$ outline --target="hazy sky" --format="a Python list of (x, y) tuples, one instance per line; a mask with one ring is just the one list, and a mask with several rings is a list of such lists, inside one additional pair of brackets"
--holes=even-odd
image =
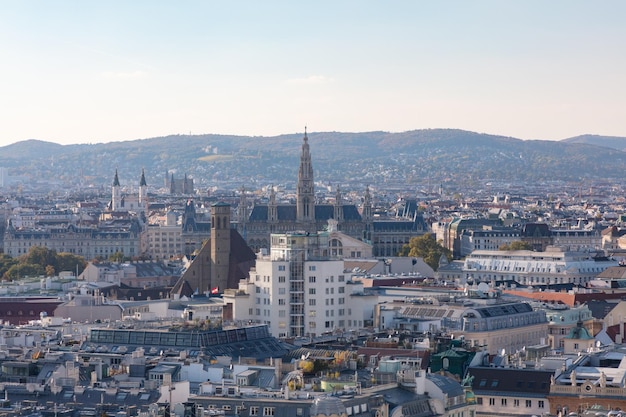
[(0, 145), (33, 138), (61, 143), (89, 143), (127, 140), (172, 134), (209, 133), (270, 136), (304, 130), (357, 132), (377, 130), (396, 132), (426, 128), (456, 128), (528, 139), (560, 139), (587, 133), (626, 137), (626, 1), (527, 0), (521, 1), (367, 1), (175, 0), (65, 1), (1, 0), (0, 9)]

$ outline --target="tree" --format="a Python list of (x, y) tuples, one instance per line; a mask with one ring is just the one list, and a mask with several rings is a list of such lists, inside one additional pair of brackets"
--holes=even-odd
[(398, 256), (418, 257), (423, 258), (424, 262), (436, 271), (438, 268), (440, 259), (443, 254), (449, 260), (453, 257), (450, 250), (444, 247), (438, 242), (437, 242), (432, 234), (423, 234), (425, 235), (411, 238), (408, 244), (404, 244)]
[(66, 252), (62, 252), (57, 255), (57, 262), (56, 271), (70, 271), (77, 272), (79, 276), (86, 267), (87, 263), (83, 257), (79, 256)]
[(43, 275), (44, 271), (44, 267), (40, 265), (19, 263), (10, 267), (5, 274), (3, 278), (13, 280), (31, 276), (38, 276)]
[(299, 364), (300, 368), (305, 374), (309, 374), (313, 373), (314, 369), (314, 362), (311, 360), (301, 360)]
[(498, 250), (502, 251), (517, 250), (531, 250), (533, 249), (532, 245), (528, 242), (520, 241), (514, 241), (509, 244), (504, 244), (499, 247)]
[(78, 275), (82, 272), (87, 264), (83, 257), (68, 253), (59, 253), (42, 246), (34, 246), (29, 249), (29, 252), (16, 259), (14, 259), (6, 255), (0, 255), (0, 273), (4, 279), (16, 279), (27, 276), (33, 276), (44, 275), (51, 276), (61, 271), (74, 271), (78, 270)]
[(9, 256), (10, 255), (4, 254), (0, 254), (0, 277), (4, 277), (4, 276), (9, 269), (14, 265), (18, 264), (18, 260)]
[(47, 265), (45, 268), (45, 274), (47, 277), (51, 277), (55, 275), (55, 270), (54, 266), (50, 265)]
[(116, 262), (119, 263), (124, 262), (125, 258), (123, 253), (119, 251), (117, 251), (109, 256), (109, 260), (112, 262)]
[(56, 268), (57, 264), (57, 255), (56, 251), (47, 248), (43, 246), (33, 246), (29, 249), (28, 253), (19, 257), (19, 262), (22, 264), (28, 264), (39, 265), (43, 268), (48, 265), (51, 265)]

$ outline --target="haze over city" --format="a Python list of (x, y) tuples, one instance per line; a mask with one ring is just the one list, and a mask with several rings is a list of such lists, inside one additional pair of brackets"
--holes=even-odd
[(489, 1), (399, 2), (385, 3), (370, 1), (319, 2), (251, 1), (226, 2), (208, 1), (166, 2), (162, 1), (56, 2), (4, 2), (0, 7), (0, 33), (4, 66), (0, 66), (2, 85), (0, 107), (0, 146), (32, 138), (65, 144), (118, 141), (176, 134), (224, 134), (269, 136), (302, 131), (305, 123), (311, 130), (357, 132), (379, 130), (395, 132), (427, 128), (455, 128), (520, 138), (556, 140), (587, 133), (626, 137), (623, 115), (626, 108), (626, 57), (621, 51), (626, 29), (622, 23), (626, 10), (625, 2), (541, 1), (511, 2)]

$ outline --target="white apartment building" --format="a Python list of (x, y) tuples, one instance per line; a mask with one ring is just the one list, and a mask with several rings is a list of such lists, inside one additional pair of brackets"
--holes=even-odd
[(269, 256), (260, 256), (256, 263), (256, 268), (250, 272), (250, 280), (240, 282), (239, 290), (225, 292), (223, 296), (225, 304), (231, 304), (233, 319), (245, 321), (250, 320), (267, 324), (272, 335), (276, 337), (295, 337), (308, 336), (315, 337), (327, 332), (363, 327), (366, 320), (371, 320), (372, 310), (366, 306), (373, 304), (365, 301), (369, 296), (363, 295), (363, 284), (351, 281), (352, 273), (344, 271), (344, 261), (337, 257), (331, 257), (330, 234), (326, 232), (312, 233), (296, 232), (292, 233), (271, 235), (271, 247)]
[(464, 280), (487, 282), (493, 285), (516, 283), (523, 285), (535, 286), (557, 284), (585, 284), (607, 268), (619, 265), (616, 260), (604, 257), (597, 257), (588, 252), (568, 252), (556, 247), (548, 247), (546, 251), (542, 252), (529, 251), (525, 250), (511, 251), (477, 250), (473, 252), (466, 258), (462, 269)]

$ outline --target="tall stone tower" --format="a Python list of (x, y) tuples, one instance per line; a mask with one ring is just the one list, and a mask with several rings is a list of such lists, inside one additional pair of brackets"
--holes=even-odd
[(343, 221), (343, 200), (339, 186), (337, 186), (336, 191), (334, 207), (334, 219), (339, 223)]
[(362, 214), (362, 219), (366, 221), (371, 221), (372, 217), (372, 205), (371, 196), (369, 188), (369, 186), (367, 186), (365, 192)]
[(238, 231), (246, 240), (246, 226), (248, 219), (249, 215), (248, 206), (246, 195), (246, 191), (244, 185), (240, 189), (240, 193), (239, 204), (237, 210), (238, 220), (237, 225)]
[(111, 207), (112, 211), (119, 211), (119, 210), (121, 206), (121, 188), (118, 176), (118, 172), (116, 168), (114, 179), (112, 186), (112, 202)]
[(367, 242), (371, 242), (372, 240), (373, 219), (372, 210), (372, 204), (370, 190), (368, 185), (366, 189), (364, 198), (362, 214), (362, 218), (365, 223), (365, 227), (363, 231), (363, 239)]
[(274, 224), (278, 222), (278, 216), (276, 198), (276, 194), (273, 185), (272, 186), (270, 192), (270, 194), (268, 206), (268, 222), (272, 224)]
[(230, 221), (230, 204), (219, 202), (211, 206), (211, 288), (207, 289), (212, 291), (216, 288), (221, 292), (227, 287), (230, 261), (231, 232)]
[(314, 184), (313, 171), (306, 127), (305, 130), (302, 147), (296, 194), (297, 201), (296, 214), (296, 220), (302, 226), (305, 231), (315, 231), (315, 205)]

